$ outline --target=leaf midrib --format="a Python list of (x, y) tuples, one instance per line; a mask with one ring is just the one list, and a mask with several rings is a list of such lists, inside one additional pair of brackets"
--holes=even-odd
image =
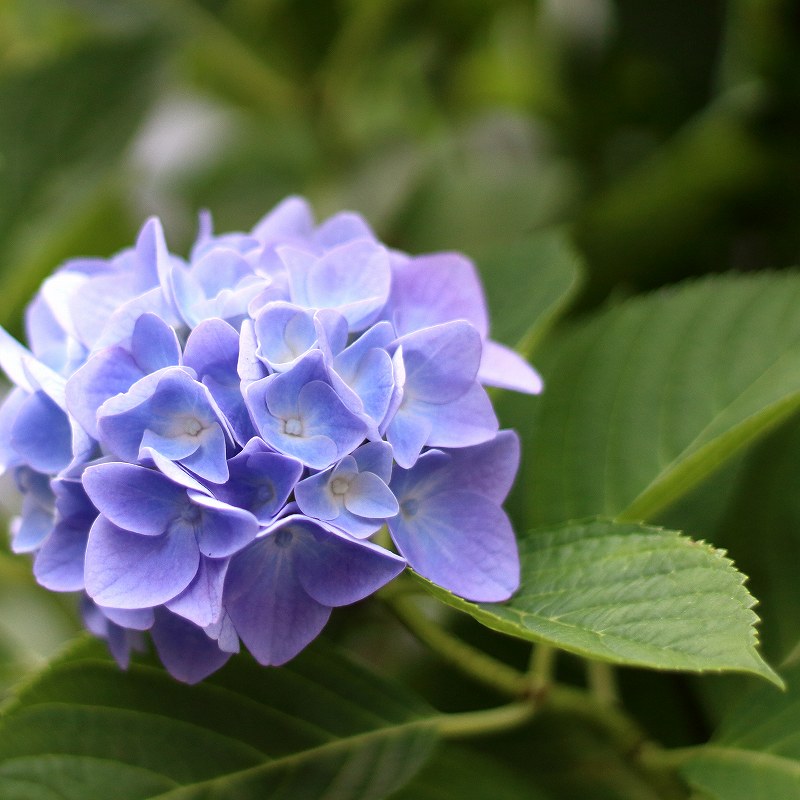
[(364, 745), (417, 729), (423, 731), (429, 728), (432, 735), (436, 729), (436, 717), (426, 719), (416, 720), (374, 730), (339, 739), (258, 765), (194, 783), (185, 784), (161, 794), (148, 798), (148, 800), (166, 800), (188, 789), (200, 789), (224, 782), (257, 775), (260, 771), (266, 773), (301, 764), (308, 760), (313, 760), (318, 757), (336, 753), (340, 750), (356, 749), (359, 745)]

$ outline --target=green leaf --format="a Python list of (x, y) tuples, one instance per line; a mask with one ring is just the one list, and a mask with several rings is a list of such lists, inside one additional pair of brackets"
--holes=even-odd
[(720, 551), (675, 532), (637, 524), (592, 520), (529, 533), (520, 541), (521, 587), (511, 600), (502, 604), (472, 604), (424, 580), (425, 589), (444, 602), (467, 613), (494, 630), (536, 642), (543, 642), (588, 658), (626, 665), (697, 672), (725, 670), (757, 674), (780, 685), (780, 680), (756, 652), (755, 615), (751, 609), (755, 602), (744, 586), (744, 577)]
[[(36, 240), (41, 232), (28, 230), (32, 216), (51, 206), (68, 208), (100, 171), (121, 156), (141, 121), (149, 102), (149, 91), (155, 71), (160, 40), (152, 34), (110, 40), (90, 39), (73, 50), (45, 63), (14, 71), (6, 71), (0, 78), (0, 107), (5, 111), (0, 117), (0, 246), (7, 257), (12, 245), (20, 246), (17, 238), (27, 236)], [(42, 275), (18, 274), (17, 265), (6, 261), (1, 273), (4, 283), (1, 320), (4, 325), (41, 279)]]
[(477, 254), (476, 258), (486, 290), (492, 321), (492, 338), (518, 348), (520, 352), (530, 355), (543, 336), (572, 300), (580, 287), (583, 275), (580, 260), (563, 231), (559, 229), (549, 229), (512, 242), (494, 246)]
[(646, 520), (692, 488), (734, 454), (795, 412), (800, 404), (800, 275), (790, 273), (715, 277), (623, 303), (548, 339), (549, 348), (536, 359), (546, 384), (545, 394), (534, 403), (516, 400), (503, 421), (521, 429), (526, 449), (516, 495), (520, 527), (532, 527), (593, 515)]
[(544, 800), (548, 796), (531, 781), (529, 775), (524, 776), (517, 770), (513, 770), (499, 760), (492, 759), (469, 749), (448, 744), (441, 747), (410, 783), (399, 792), (392, 795), (392, 800), (446, 800), (451, 797), (466, 800)]
[(436, 738), (432, 712), (412, 695), (380, 679), (318, 644), (281, 669), (263, 669), (244, 656), (234, 658), (223, 670), (196, 687), (177, 683), (161, 668), (138, 662), (122, 673), (95, 642), (83, 642), (22, 689), (0, 720), (0, 797), (30, 800), (106, 800), (111, 796), (132, 800), (241, 800), (284, 797), (382, 798), (403, 785), (423, 764)]
[(722, 724), (718, 733), (709, 745), (696, 749), (680, 771), (689, 782), (715, 800), (793, 800), (800, 797), (800, 663), (784, 671), (789, 689), (784, 695), (766, 687), (760, 687), (743, 698)]

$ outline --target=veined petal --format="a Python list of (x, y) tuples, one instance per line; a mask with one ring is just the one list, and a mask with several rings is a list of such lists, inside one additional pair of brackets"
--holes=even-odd
[(87, 546), (85, 569), (86, 592), (99, 604), (119, 608), (145, 608), (160, 605), (174, 598), (185, 589), (197, 573), (200, 557), (195, 539), (182, 529), (159, 536), (146, 536), (122, 530), (100, 515), (91, 528)]
[(519, 586), (519, 564), (515, 538), (507, 517), (500, 507), (485, 497), (471, 492), (458, 490), (438, 493), (420, 500), (413, 496), (401, 497), (401, 514), (387, 522), (393, 539), (412, 568), (433, 582), (467, 599), (480, 602), (496, 602), (508, 599)]
[(293, 566), (293, 533), (283, 530), (279, 530), (257, 540), (233, 558), (229, 569), (224, 592), (224, 604), (238, 634), (257, 661), (265, 665), (280, 665), (292, 659), (320, 633), (330, 615), (330, 608), (309, 597), (296, 577)]

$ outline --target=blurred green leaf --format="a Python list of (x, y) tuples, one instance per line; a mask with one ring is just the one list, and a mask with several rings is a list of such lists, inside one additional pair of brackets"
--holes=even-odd
[(756, 651), (754, 600), (743, 585), (744, 577), (720, 551), (675, 532), (634, 524), (598, 520), (568, 523), (558, 528), (529, 532), (520, 541), (521, 586), (516, 595), (504, 604), (473, 604), (419, 578), (428, 591), (443, 602), (469, 614), (492, 629), (533, 641), (543, 642), (591, 659), (651, 668), (693, 671), (738, 671), (759, 675), (778, 684), (780, 680)]
[[(147, 107), (161, 40), (153, 35), (115, 40), (89, 40), (73, 50), (38, 66), (6, 72), (0, 76), (0, 144), (0, 252), (6, 256), (18, 237), (39, 235), (30, 232), (39, 223), (47, 230), (46, 222), (36, 218), (40, 212), (70, 205), (74, 187), (82, 192), (83, 186), (120, 157), (140, 123)], [(15, 264), (5, 259), (0, 276), (4, 284), (0, 322), (7, 322), (44, 276), (18, 272)]]
[(525, 451), (516, 496), (518, 523), (527, 528), (596, 514), (646, 520), (681, 496), (729, 459), (731, 455), (769, 431), (800, 407), (800, 276), (794, 274), (725, 277), (707, 279), (625, 302), (551, 337), (536, 361), (548, 388), (534, 403), (514, 398), (506, 406), (505, 421), (521, 430)]
[(427, 758), (435, 737), (429, 709), (409, 693), (382, 680), (318, 644), (281, 669), (266, 670), (243, 656), (233, 659), (223, 670), (194, 688), (177, 683), (162, 669), (138, 662), (122, 673), (95, 641), (83, 641), (23, 688), (0, 720), (0, 795), (9, 800), (106, 800), (111, 796), (128, 800), (208, 798), (238, 800), (276, 796), (312, 798), (381, 798), (403, 785)]
[(697, 749), (681, 769), (682, 774), (695, 787), (714, 800), (795, 800), (800, 797), (800, 665), (796, 664), (783, 672), (790, 690), (784, 694), (762, 687), (746, 695), (730, 713), (709, 745)]
[(492, 320), (492, 338), (516, 348), (529, 356), (543, 336), (572, 300), (580, 287), (582, 279), (582, 263), (563, 231), (551, 229), (539, 232), (528, 237), (490, 248), (476, 255), (486, 292)]
[(535, 776), (523, 776), (500, 762), (474, 751), (450, 745), (440, 748), (412, 781), (398, 793), (391, 795), (392, 800), (471, 800), (546, 800), (549, 796), (536, 786)]

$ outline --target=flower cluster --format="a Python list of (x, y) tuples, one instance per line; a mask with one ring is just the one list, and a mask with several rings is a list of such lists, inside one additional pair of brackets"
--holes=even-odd
[[(534, 393), (542, 388), (537, 374), (513, 352), (490, 340), (483, 293), (472, 263), (451, 252), (413, 257), (383, 247), (360, 216), (343, 212), (316, 226), (305, 201), (289, 197), (246, 234), (215, 235), (206, 216), (188, 262), (169, 252), (158, 219), (148, 220), (133, 247), (111, 258), (70, 260), (45, 282), (25, 314), (29, 350), (0, 329), (0, 364), (15, 385), (0, 410), (0, 458), (23, 494), (22, 510), (12, 527), (14, 551), (32, 554), (36, 580), (51, 591), (82, 591), (86, 627), (106, 639), (121, 665), (148, 629), (165, 666), (179, 679), (195, 683), (222, 665), (242, 642), (262, 664), (278, 665), (292, 658), (322, 630), (333, 608), (358, 601), (392, 580), (407, 564), (423, 576), (464, 597), (481, 602), (508, 599), (519, 583), (515, 538), (501, 506), (518, 468), (516, 435), (499, 429), (484, 383)], [(386, 525), (397, 554), (370, 540)]]

